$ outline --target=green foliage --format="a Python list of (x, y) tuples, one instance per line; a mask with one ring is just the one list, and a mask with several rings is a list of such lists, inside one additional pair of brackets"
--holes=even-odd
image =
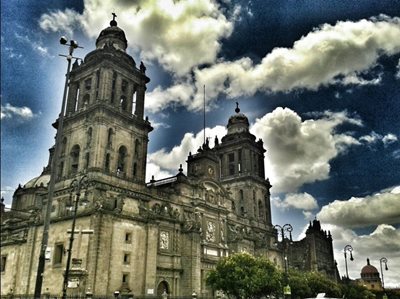
[(291, 269), (289, 272), (289, 283), (291, 287), (292, 293), (293, 298), (300, 298), (313, 297), (320, 293), (326, 293), (327, 296), (332, 297), (341, 297), (342, 295), (341, 287), (335, 282), (331, 280), (322, 274), (315, 272), (302, 272), (295, 270)]
[(215, 290), (221, 290), (231, 298), (240, 298), (244, 299), (251, 298), (259, 298), (266, 295), (280, 292), (282, 287), (281, 284), (281, 274), (275, 267), (275, 266), (266, 259), (261, 257), (255, 257), (246, 253), (239, 253), (222, 259), (216, 264), (216, 269), (210, 272), (207, 278), (207, 284)]
[(344, 297), (344, 298), (353, 299), (370, 299), (375, 298), (375, 295), (371, 292), (365, 287), (363, 286), (350, 283), (348, 283), (342, 285), (342, 290)]

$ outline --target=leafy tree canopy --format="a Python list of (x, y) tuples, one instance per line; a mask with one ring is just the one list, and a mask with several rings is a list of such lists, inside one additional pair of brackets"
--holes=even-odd
[(266, 295), (279, 293), (282, 287), (281, 284), (282, 275), (270, 261), (262, 257), (255, 257), (247, 253), (238, 253), (222, 259), (217, 264), (215, 270), (211, 271), (207, 278), (207, 284), (216, 290), (221, 290), (231, 298), (239, 298), (244, 299), (259, 298)]

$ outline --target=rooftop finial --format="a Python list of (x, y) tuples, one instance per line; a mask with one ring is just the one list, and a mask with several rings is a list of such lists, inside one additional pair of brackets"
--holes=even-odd
[(236, 107), (235, 112), (238, 113), (240, 112), (239, 104), (240, 103), (236, 102)]
[(113, 19), (110, 23), (110, 26), (117, 26), (117, 23), (115, 19), (117, 16), (113, 11), (112, 13)]

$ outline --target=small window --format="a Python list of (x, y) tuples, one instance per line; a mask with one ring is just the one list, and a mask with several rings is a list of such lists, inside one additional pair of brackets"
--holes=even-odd
[(136, 176), (137, 174), (137, 166), (136, 161), (133, 165), (133, 176)]
[(234, 153), (230, 153), (228, 156), (229, 163), (230, 162), (234, 162)]
[(128, 232), (130, 233), (125, 233), (125, 243), (129, 243), (129, 245), (132, 241), (132, 233)]
[(71, 174), (76, 174), (78, 171), (79, 163), (80, 149), (79, 145), (74, 145), (74, 146), (71, 150), (70, 157), (71, 155)]
[(5, 272), (6, 268), (7, 257), (6, 255), (2, 255), (1, 258), (1, 263), (0, 268), (1, 266), (1, 272)]
[(128, 283), (129, 279), (129, 274), (125, 273), (123, 273), (122, 278), (122, 283)]
[(128, 83), (126, 80), (122, 80), (121, 87), (121, 91), (124, 93), (127, 91)]
[(235, 165), (234, 164), (230, 164), (229, 167), (229, 175), (234, 175), (235, 173)]
[(130, 254), (128, 253), (124, 253), (123, 262), (125, 264), (130, 264)]
[(64, 244), (56, 244), (54, 249), (53, 264), (56, 265), (60, 265), (62, 263), (64, 252)]
[(120, 99), (120, 107), (122, 111), (126, 111), (127, 109), (127, 100), (126, 96), (122, 95)]
[(109, 172), (110, 168), (110, 154), (108, 153), (106, 154), (105, 163), (105, 171), (108, 172)]
[(85, 81), (85, 88), (86, 90), (90, 90), (91, 89), (92, 79), (91, 78), (86, 80)]

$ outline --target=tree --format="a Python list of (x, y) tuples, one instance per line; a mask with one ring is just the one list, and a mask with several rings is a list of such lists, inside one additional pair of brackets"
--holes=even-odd
[(322, 274), (317, 272), (307, 272), (305, 276), (306, 276), (307, 281), (308, 285), (311, 290), (313, 296), (319, 293), (325, 293), (329, 297), (341, 297), (342, 293), (341, 289), (339, 285)]
[(375, 298), (375, 295), (371, 292), (365, 287), (360, 285), (349, 283), (342, 285), (342, 289), (344, 297), (344, 298), (353, 299), (368, 299)]
[(295, 298), (300, 298), (313, 297), (320, 293), (326, 293), (327, 296), (332, 297), (342, 297), (342, 291), (340, 285), (330, 279), (322, 274), (317, 272), (301, 272), (297, 270), (291, 269), (289, 271), (289, 284), (291, 288), (292, 296)]
[(240, 299), (259, 298), (266, 295), (279, 293), (281, 289), (281, 282), (282, 276), (280, 272), (276, 269), (274, 265), (265, 258), (261, 257), (255, 257), (247, 253), (239, 253), (220, 259), (216, 266), (216, 269), (211, 271), (208, 276), (206, 281), (209, 286), (216, 290), (222, 290), (228, 297)]

